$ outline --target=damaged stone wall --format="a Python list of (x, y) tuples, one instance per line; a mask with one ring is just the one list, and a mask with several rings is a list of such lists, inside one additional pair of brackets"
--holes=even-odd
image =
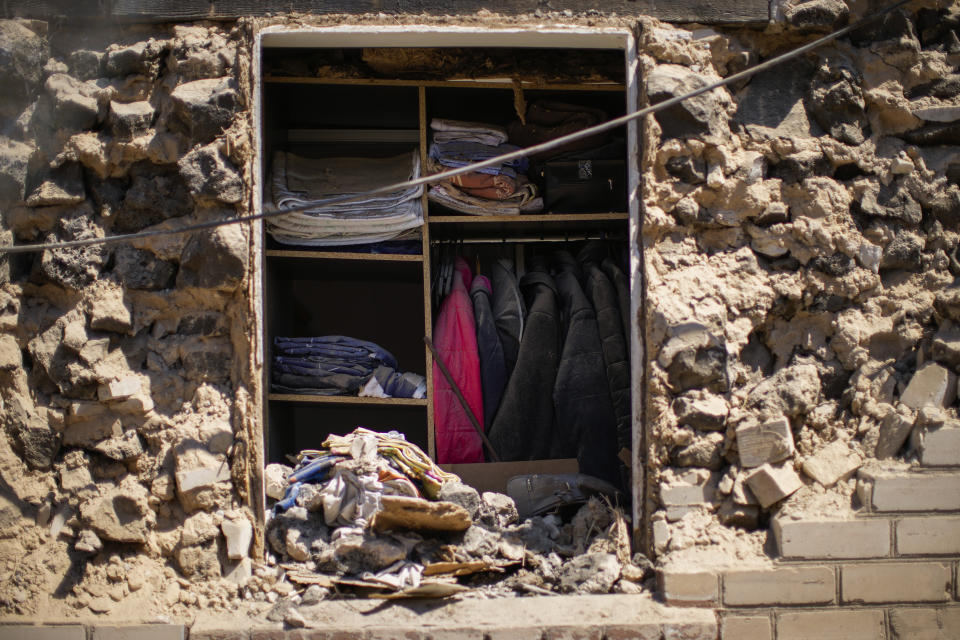
[[(252, 374), (253, 324), (248, 290), (251, 234), (247, 225), (233, 225), (197, 232), (5, 258), (0, 279), (0, 396), (4, 435), (0, 439), (0, 578), (0, 613), (42, 616), (56, 599), (75, 610), (119, 614), (153, 610), (154, 601), (225, 604), (230, 592), (180, 594), (173, 576), (213, 578), (249, 570), (248, 550), (253, 529), (248, 462), (255, 457), (253, 412), (258, 378)], [(251, 163), (249, 88), (250, 37), (242, 30), (203, 24), (144, 29), (56, 28), (39, 21), (0, 21), (0, 123), (0, 196), (4, 212), (3, 243), (54, 242), (160, 229), (235, 217), (249, 212)]]
[[(910, 457), (926, 432), (956, 421), (956, 378), (960, 357), (960, 299), (957, 222), (960, 218), (960, 15), (945, 2), (929, 2), (893, 14), (880, 24), (737, 85), (711, 92), (645, 120), (642, 163), (644, 307), (637, 321), (646, 341), (646, 487), (640, 487), (656, 553), (671, 556), (698, 549), (761, 556), (771, 514), (813, 508), (839, 513), (853, 504), (853, 471), (875, 458)], [(235, 225), (197, 233), (0, 259), (0, 394), (4, 432), (0, 444), (0, 615), (48, 616), (162, 611), (178, 617), (195, 608), (235, 607), (247, 583), (273, 585), (276, 572), (250, 564), (253, 506), (260, 502), (250, 465), (261, 465), (254, 282), (251, 227)], [(48, 242), (103, 236), (240, 216), (252, 210), (251, 30), (266, 24), (304, 25), (425, 23), (531, 27), (548, 23), (636, 28), (646, 98), (655, 101), (685, 92), (810, 40), (868, 10), (830, 0), (775, 5), (777, 21), (759, 29), (679, 27), (592, 12), (522, 16), (329, 16), (99, 30), (31, 21), (0, 21), (0, 243)]]
[[(853, 472), (877, 459), (914, 457), (925, 433), (956, 420), (958, 260), (960, 205), (960, 82), (960, 14), (954, 4), (929, 2), (893, 12), (871, 26), (741, 83), (709, 92), (648, 119), (645, 133), (643, 246), (647, 297), (643, 321), (650, 352), (648, 398), (648, 505), (654, 551), (674, 558), (716, 556), (717, 562), (761, 555), (769, 517), (781, 511), (800, 514), (806, 507), (842, 514), (855, 507)], [(862, 17), (869, 7), (816, 0), (775, 6), (783, 22), (758, 30), (675, 29), (651, 24), (640, 32), (646, 96), (652, 103), (695, 89)]]

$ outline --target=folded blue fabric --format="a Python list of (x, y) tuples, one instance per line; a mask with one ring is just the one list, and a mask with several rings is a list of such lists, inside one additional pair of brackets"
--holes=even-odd
[[(444, 166), (451, 167), (461, 167), (518, 150), (517, 146), (509, 144), (503, 144), (496, 146), (492, 146), (474, 142), (454, 141), (456, 142), (432, 143), (429, 150), (429, 156)], [(518, 172), (522, 173), (526, 172), (529, 166), (529, 161), (525, 158), (518, 158), (497, 166), (481, 168), (476, 171), (493, 175), (505, 175), (515, 178)]]

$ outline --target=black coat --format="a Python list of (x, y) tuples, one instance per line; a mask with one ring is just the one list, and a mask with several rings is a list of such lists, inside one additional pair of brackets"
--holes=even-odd
[(491, 288), (488, 280), (482, 276), (477, 276), (473, 281), (470, 291), (475, 316), (483, 399), (485, 431), (489, 431), (500, 402), (507, 380), (507, 376), (503, 351), (491, 307)]
[(503, 461), (549, 459), (554, 430), (554, 412), (553, 393), (560, 356), (560, 330), (556, 286), (543, 261), (531, 259), (528, 272), (521, 278), (520, 285), (528, 311), (515, 367), (510, 376), (498, 411), (489, 432), (489, 438)]
[(595, 312), (580, 284), (577, 263), (567, 251), (555, 253), (555, 280), (559, 294), (564, 337), (562, 354), (553, 391), (554, 410), (557, 422), (557, 430), (552, 452), (557, 457), (577, 456), (581, 472), (606, 480), (620, 487), (616, 442), (615, 416), (606, 373), (606, 367)]
[(512, 261), (501, 258), (494, 263), (491, 272), (493, 289), (492, 308), (494, 319), (504, 356), (507, 377), (509, 378), (517, 362), (524, 326), (526, 311), (523, 298), (514, 273)]

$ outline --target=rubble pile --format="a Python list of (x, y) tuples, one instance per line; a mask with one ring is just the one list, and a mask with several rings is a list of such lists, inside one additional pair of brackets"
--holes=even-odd
[[(321, 451), (302, 452), (296, 470), (276, 463), (267, 467), (267, 494), (275, 501), (266, 534), (276, 569), (275, 580), (290, 587), (267, 615), (268, 619), (296, 625), (296, 606), (314, 604), (319, 598), (336, 596), (415, 597), (441, 597), (469, 591), (471, 596), (520, 594), (641, 592), (651, 564), (641, 555), (631, 558), (627, 523), (621, 510), (594, 496), (577, 508), (568, 523), (555, 513), (519, 520), (516, 506), (510, 496), (489, 492), (481, 494), (438, 468), (417, 448), (394, 432), (383, 434), (359, 428), (347, 436), (331, 436)], [(243, 588), (244, 598), (270, 601), (256, 577)]]
[[(957, 7), (940, 1), (916, 10), (901, 9), (849, 36), (742, 82), (701, 95), (647, 118), (643, 170), (647, 184), (643, 226), (647, 300), (644, 308), (647, 345), (651, 348), (648, 396), (648, 495), (655, 510), (652, 527), (654, 551), (665, 557), (689, 555), (691, 547), (726, 548), (733, 562), (745, 554), (764, 555), (750, 530), (763, 536), (771, 515), (815, 511), (846, 518), (859, 504), (854, 490), (857, 470), (875, 460), (917, 460), (931, 435), (957, 427), (957, 330), (960, 283), (960, 181), (960, 97), (955, 80), (960, 56), (955, 34), (960, 18)], [(786, 50), (800, 34), (810, 37), (858, 17), (841, 2), (785, 2), (775, 8), (783, 22), (762, 32), (675, 28), (645, 22), (639, 47), (649, 102), (665, 100)], [(732, 543), (711, 524), (711, 519), (740, 533)]]

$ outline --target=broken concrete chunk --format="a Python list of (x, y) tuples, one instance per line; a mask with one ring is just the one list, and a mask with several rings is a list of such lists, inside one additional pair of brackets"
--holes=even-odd
[(85, 420), (79, 420), (72, 414), (68, 419), (68, 423), (63, 435), (63, 444), (70, 446), (91, 447), (102, 440), (113, 437), (120, 437), (123, 432), (121, 421), (117, 416), (111, 413), (107, 413), (99, 415), (92, 416)]
[(131, 429), (119, 437), (115, 437), (99, 442), (91, 447), (95, 451), (100, 453), (113, 460), (120, 461), (126, 461), (139, 457), (143, 452), (143, 447), (139, 437), (136, 431)]
[(748, 473), (746, 477), (746, 482), (763, 508), (767, 508), (791, 495), (802, 487), (803, 483), (799, 476), (793, 469), (791, 465), (789, 463), (777, 467), (767, 464), (761, 466)]
[(288, 485), (287, 477), (293, 473), (293, 469), (289, 466), (275, 463), (267, 464), (264, 470), (264, 482), (266, 495), (273, 500), (280, 500), (283, 498)]
[(200, 439), (212, 453), (227, 453), (233, 443), (234, 439), (232, 427), (228, 421), (221, 419), (213, 419), (204, 421), (199, 430)]
[(728, 498), (722, 503), (717, 512), (717, 516), (721, 523), (727, 526), (739, 527), (748, 530), (754, 530), (758, 528), (759, 524), (760, 508), (756, 505), (739, 505), (732, 498)]
[(146, 541), (153, 513), (148, 504), (149, 492), (132, 477), (128, 477), (119, 487), (104, 488), (101, 494), (88, 500), (80, 505), (80, 517), (100, 537), (117, 542), (142, 543)]
[(229, 482), (231, 477), (229, 465), (223, 457), (212, 454), (196, 441), (189, 440), (179, 444), (175, 451), (176, 465), (175, 476), (180, 503), (188, 513), (200, 509), (209, 510), (230, 495), (231, 489)]
[(663, 346), (658, 357), (658, 363), (668, 371), (670, 387), (677, 393), (693, 389), (705, 388), (714, 391), (727, 391), (726, 369), (727, 353), (721, 342), (704, 327), (695, 325), (682, 329)]
[(519, 520), (518, 512), (515, 501), (510, 497), (506, 495), (494, 492), (484, 492), (481, 497), (484, 507), (489, 510), (494, 520), (501, 527), (505, 527), (515, 523)]
[(562, 590), (566, 592), (589, 593), (609, 593), (612, 586), (620, 576), (621, 566), (614, 554), (593, 552), (579, 555), (564, 564), (560, 577), (560, 585)]
[(154, 113), (153, 107), (146, 101), (140, 101), (128, 103), (124, 103), (113, 101), (110, 105), (110, 113), (108, 121), (112, 134), (116, 137), (123, 140), (129, 140), (147, 132), (151, 125)]
[(175, 129), (190, 136), (194, 140), (204, 144), (211, 141), (233, 123), (235, 112), (242, 108), (242, 99), (237, 89), (237, 84), (231, 77), (221, 77), (184, 83), (175, 88), (170, 95), (173, 105), (173, 119), (170, 124)]
[(900, 398), (900, 402), (914, 410), (918, 410), (929, 404), (936, 406), (945, 407), (950, 405), (956, 400), (957, 388), (957, 379), (955, 374), (936, 363), (929, 363), (916, 371)]
[(862, 462), (857, 454), (850, 449), (846, 442), (838, 440), (831, 443), (804, 461), (803, 468), (804, 473), (824, 486), (829, 487), (850, 476), (861, 466)]
[(125, 301), (122, 289), (116, 288), (102, 289), (100, 294), (90, 302), (89, 314), (90, 322), (90, 328), (121, 333), (128, 333), (132, 327), (132, 317), (131, 310)]
[(761, 423), (749, 421), (737, 427), (736, 436), (741, 466), (747, 468), (757, 467), (763, 464), (779, 462), (793, 455), (795, 451), (791, 427), (788, 418), (782, 417)]
[(915, 423), (915, 417), (908, 411), (903, 412), (891, 411), (882, 420), (879, 427), (879, 436), (875, 450), (875, 456), (879, 459), (892, 458), (897, 454), (909, 437)]
[(95, 532), (89, 529), (85, 529), (80, 531), (74, 544), (75, 549), (83, 553), (95, 553), (101, 550), (103, 546), (102, 542)]
[[(657, 113), (655, 117), (661, 128), (664, 138), (684, 138), (693, 137), (718, 145), (729, 136), (729, 127), (727, 122), (725, 105), (730, 102), (725, 90), (713, 90)], [(698, 73), (681, 65), (669, 64), (656, 65), (646, 78), (647, 93), (652, 105), (703, 87), (710, 82), (702, 73)]]
[(230, 160), (221, 153), (218, 143), (196, 148), (179, 160), (178, 168), (193, 197), (198, 201), (213, 201), (225, 203), (237, 203), (243, 198), (243, 181), (240, 173)]
[(689, 444), (671, 453), (672, 463), (679, 467), (699, 467), (718, 471), (723, 465), (723, 450), (725, 437), (723, 433), (714, 432), (703, 434), (695, 434)]
[(679, 423), (699, 430), (710, 431), (719, 431), (724, 429), (726, 420), (729, 413), (729, 407), (727, 401), (721, 396), (700, 390), (686, 393), (676, 398), (673, 404), (673, 409)]
[(253, 534), (253, 527), (248, 519), (241, 517), (235, 518), (225, 518), (221, 524), (221, 529), (226, 540), (227, 552), (228, 559), (237, 560), (248, 556)]
[(660, 489), (660, 500), (666, 511), (667, 519), (671, 521), (679, 520), (687, 513), (698, 508), (711, 509), (715, 504), (717, 497), (717, 486), (721, 475), (703, 470), (694, 470), (680, 475), (661, 484)]
[(931, 357), (937, 362), (950, 367), (954, 370), (960, 369), (960, 328), (947, 321), (938, 331), (934, 337), (931, 347)]
[(406, 558), (407, 550), (403, 545), (388, 538), (380, 537), (367, 537), (356, 535), (342, 537), (335, 542), (334, 555), (336, 560), (355, 572), (359, 572), (382, 569)]
[(39, 185), (33, 190), (26, 200), (27, 204), (32, 207), (79, 204), (85, 200), (86, 195), (80, 163), (71, 162), (50, 170)]
[(446, 502), (434, 502), (422, 499), (399, 496), (381, 496), (381, 510), (375, 514), (370, 527), (375, 531), (385, 531), (399, 529), (408, 529), (416, 531), (465, 531), (472, 523), (470, 515), (462, 506)]
[(98, 397), (101, 402), (107, 402), (117, 400), (123, 400), (141, 391), (141, 382), (138, 376), (128, 376), (103, 385), (98, 388)]
[(471, 518), (476, 519), (481, 507), (481, 498), (479, 492), (471, 486), (457, 482), (445, 482), (442, 486), (438, 497), (440, 500), (456, 504), (464, 508), (470, 514)]

